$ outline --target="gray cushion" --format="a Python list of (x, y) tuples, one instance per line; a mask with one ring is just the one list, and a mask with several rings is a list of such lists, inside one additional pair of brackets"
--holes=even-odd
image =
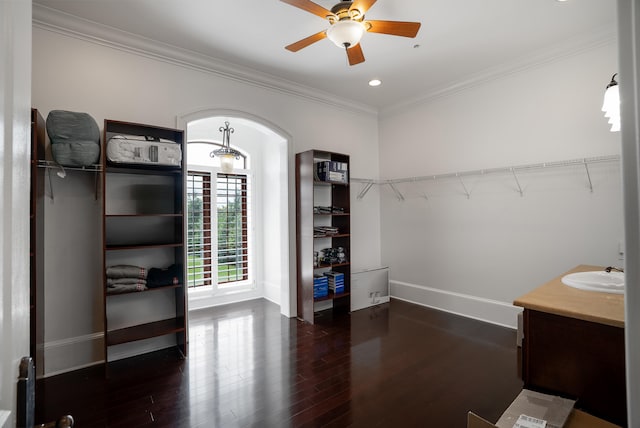
[(93, 117), (86, 113), (66, 111), (64, 110), (53, 110), (47, 115), (46, 125), (46, 129), (52, 144), (63, 142), (69, 142), (81, 140), (94, 143), (99, 145), (100, 139), (100, 134), (98, 126)]
[(61, 110), (53, 110), (48, 113), (46, 124), (46, 129), (50, 139), (53, 158), (58, 163), (65, 166), (88, 166), (98, 162), (100, 154), (100, 132), (97, 124), (93, 117), (86, 113)]
[(100, 154), (100, 146), (92, 141), (80, 140), (73, 142), (65, 142), (52, 144), (51, 149), (54, 160), (59, 164), (65, 166), (74, 167), (89, 166), (98, 162)]

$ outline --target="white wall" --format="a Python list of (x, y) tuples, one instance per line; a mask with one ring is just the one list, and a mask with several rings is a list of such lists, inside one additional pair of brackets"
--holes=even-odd
[[(509, 174), (480, 175), (464, 178), (462, 183), (456, 178), (398, 185), (406, 200), (400, 203), (388, 188), (381, 187), (383, 262), (391, 267), (392, 295), (409, 300), (501, 324), (515, 326), (515, 309), (510, 306), (513, 299), (580, 264), (621, 265), (618, 243), (623, 241), (621, 182), (619, 161), (590, 166), (593, 193), (584, 167), (543, 169), (517, 176), (525, 194), (520, 196), (515, 178)], [(402, 178), (620, 154), (620, 134), (610, 132), (600, 110), (604, 88), (617, 68), (617, 48), (614, 42), (577, 54), (568, 56), (437, 98), (385, 116), (380, 122), (381, 177)], [(465, 194), (463, 182), (470, 194), (470, 199)]]
[[(228, 79), (207, 71), (135, 54), (121, 47), (112, 47), (107, 43), (96, 44), (80, 36), (70, 36), (35, 27), (33, 31), (33, 56), (32, 103), (46, 115), (52, 108), (87, 112), (96, 119), (101, 128), (104, 118), (171, 127), (176, 126), (177, 118), (189, 113), (205, 109), (223, 109), (244, 112), (277, 126), (291, 137), (292, 150), (289, 154), (289, 169), (293, 172), (293, 154), (311, 148), (349, 153), (352, 157), (352, 176), (376, 177), (378, 173), (377, 138), (377, 116), (358, 110), (351, 110), (283, 92), (258, 84), (248, 84), (236, 79)], [(98, 318), (102, 312), (100, 273), (95, 271), (95, 253), (100, 250), (99, 231), (92, 226), (95, 221), (93, 194), (86, 191), (83, 196), (77, 195), (67, 204), (58, 206), (58, 198), (46, 207), (47, 224), (60, 230), (46, 232), (57, 235), (58, 240), (47, 235), (47, 259), (56, 251), (66, 256), (64, 263), (57, 258), (45, 264), (46, 333), (45, 340), (46, 373), (50, 375), (99, 361), (95, 349), (100, 349), (102, 325)], [(378, 199), (374, 196), (364, 201), (354, 202), (352, 212), (353, 270), (380, 266)], [(71, 211), (87, 215), (74, 230), (83, 230), (77, 234), (52, 225), (65, 223), (65, 216), (78, 216)], [(58, 272), (74, 269), (75, 279), (65, 278)], [(70, 306), (82, 308), (77, 315), (64, 315)], [(293, 203), (293, 181), (290, 173), (289, 190), (289, 205)], [(292, 219), (290, 240), (295, 243), (295, 225)], [(68, 191), (85, 185), (80, 183), (70, 184)], [(340, 133), (335, 133), (332, 124), (340, 124)], [(285, 285), (295, 290), (295, 282)], [(295, 303), (295, 292), (291, 292), (291, 301)], [(283, 258), (292, 256), (283, 252)]]
[(0, 7), (0, 104), (0, 237), (0, 427), (14, 427), (16, 423), (16, 390), (20, 357), (29, 355), (29, 233), (30, 116), (31, 34), (30, 30), (31, 12), (31, 2), (19, 1), (1, 1)]

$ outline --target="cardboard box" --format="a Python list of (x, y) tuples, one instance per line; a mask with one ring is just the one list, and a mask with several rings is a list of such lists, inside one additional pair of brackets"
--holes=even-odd
[(525, 389), (523, 389), (495, 425), (499, 428), (512, 428), (518, 420), (520, 415), (524, 415), (546, 421), (546, 428), (563, 428), (574, 406), (575, 401), (556, 396), (544, 394)]
[(512, 428), (521, 414), (547, 421), (546, 428), (620, 428), (620, 427), (576, 409), (573, 409), (574, 401), (555, 396), (538, 393), (524, 389), (495, 424), (489, 422), (472, 412), (468, 412), (467, 428)]

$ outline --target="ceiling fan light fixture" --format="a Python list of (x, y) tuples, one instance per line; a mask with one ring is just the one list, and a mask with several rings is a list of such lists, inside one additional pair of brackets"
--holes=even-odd
[(346, 20), (342, 20), (335, 23), (329, 27), (326, 32), (327, 37), (337, 46), (341, 48), (348, 48), (357, 45), (365, 32), (365, 26), (360, 22), (347, 19)]

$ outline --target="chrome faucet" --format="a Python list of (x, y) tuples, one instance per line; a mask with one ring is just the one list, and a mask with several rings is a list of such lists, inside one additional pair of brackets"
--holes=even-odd
[(610, 273), (612, 271), (620, 272), (624, 272), (624, 270), (623, 268), (619, 268), (611, 266), (610, 266), (606, 268), (605, 267), (605, 272)]

